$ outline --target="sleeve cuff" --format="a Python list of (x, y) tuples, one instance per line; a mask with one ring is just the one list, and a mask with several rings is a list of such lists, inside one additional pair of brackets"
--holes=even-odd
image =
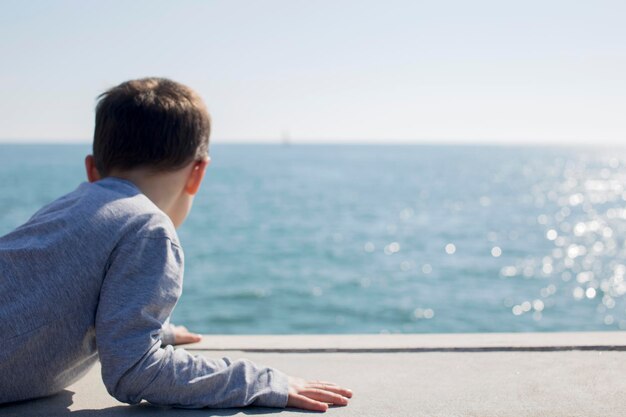
[(174, 345), (175, 341), (174, 329), (173, 325), (169, 323), (169, 320), (164, 323), (164, 324), (161, 329), (160, 335), (161, 341), (162, 346), (170, 345)]
[(289, 394), (289, 379), (287, 375), (276, 369), (270, 368), (266, 368), (266, 374), (268, 390), (264, 395), (259, 396), (255, 402), (254, 400), (254, 405), (257, 406), (277, 408), (285, 408), (287, 405)]

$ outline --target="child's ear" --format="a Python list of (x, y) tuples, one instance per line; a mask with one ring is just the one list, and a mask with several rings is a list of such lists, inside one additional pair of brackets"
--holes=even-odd
[(200, 187), (202, 181), (207, 168), (210, 162), (210, 157), (206, 157), (205, 159), (194, 161), (190, 174), (189, 174), (185, 188), (186, 192), (191, 195), (195, 195), (198, 191)]
[(101, 178), (100, 174), (97, 169), (93, 155), (87, 155), (85, 159), (85, 167), (88, 181), (90, 182), (94, 182), (100, 180)]

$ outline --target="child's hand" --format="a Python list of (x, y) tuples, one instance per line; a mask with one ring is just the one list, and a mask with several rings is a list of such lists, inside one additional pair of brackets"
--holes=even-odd
[(201, 335), (189, 332), (185, 326), (174, 326), (174, 343), (175, 345), (191, 343), (199, 342), (202, 338)]
[(316, 381), (306, 381), (302, 379), (289, 377), (289, 396), (287, 406), (308, 410), (325, 412), (328, 408), (329, 404), (343, 406), (348, 405), (348, 398), (352, 397), (352, 390), (342, 388), (333, 383)]

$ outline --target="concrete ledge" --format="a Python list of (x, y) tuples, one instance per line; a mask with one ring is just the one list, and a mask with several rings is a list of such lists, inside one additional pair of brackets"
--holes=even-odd
[[(326, 414), (330, 416), (412, 416), (462, 416), (499, 417), (513, 416), (626, 417), (626, 352), (622, 351), (626, 345), (625, 333), (610, 333), (577, 333), (429, 335), (269, 336), (205, 336), (203, 343), (188, 346), (196, 354), (212, 357), (228, 356), (233, 359), (245, 357), (259, 363), (276, 367), (289, 374), (312, 379), (330, 380), (352, 389), (356, 394), (348, 407), (332, 408)], [(310, 415), (302, 411), (255, 408), (220, 410), (187, 410), (157, 407), (144, 403), (138, 406), (123, 405), (108, 395), (100, 379), (100, 370), (97, 365), (80, 381), (55, 396), (16, 404), (0, 406), (0, 417), (51, 416), (105, 417), (124, 416), (235, 416), (281, 414), (288, 416)]]
[(560, 333), (479, 333), (457, 334), (401, 334), (359, 335), (217, 335), (204, 336), (201, 342), (185, 346), (187, 350), (231, 351), (235, 350), (247, 352), (376, 352), (465, 351), (586, 350), (626, 350), (626, 332), (564, 332)]

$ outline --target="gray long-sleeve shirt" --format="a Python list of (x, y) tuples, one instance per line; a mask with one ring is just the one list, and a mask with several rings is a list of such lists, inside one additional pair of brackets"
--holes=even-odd
[(277, 370), (258, 366), (249, 361), (212, 360), (161, 344), (168, 319), (181, 293), (183, 270), (183, 253), (174, 227), (169, 218), (130, 182), (119, 178), (109, 177), (94, 183), (83, 183), (75, 190), (39, 210), (28, 222), (0, 239), (0, 404), (52, 394), (61, 390), (85, 374), (99, 357), (102, 367), (102, 377), (108, 392), (120, 401), (134, 404), (144, 399), (154, 404), (193, 408), (202, 407), (233, 407), (249, 405), (284, 407), (287, 401), (287, 377)]

